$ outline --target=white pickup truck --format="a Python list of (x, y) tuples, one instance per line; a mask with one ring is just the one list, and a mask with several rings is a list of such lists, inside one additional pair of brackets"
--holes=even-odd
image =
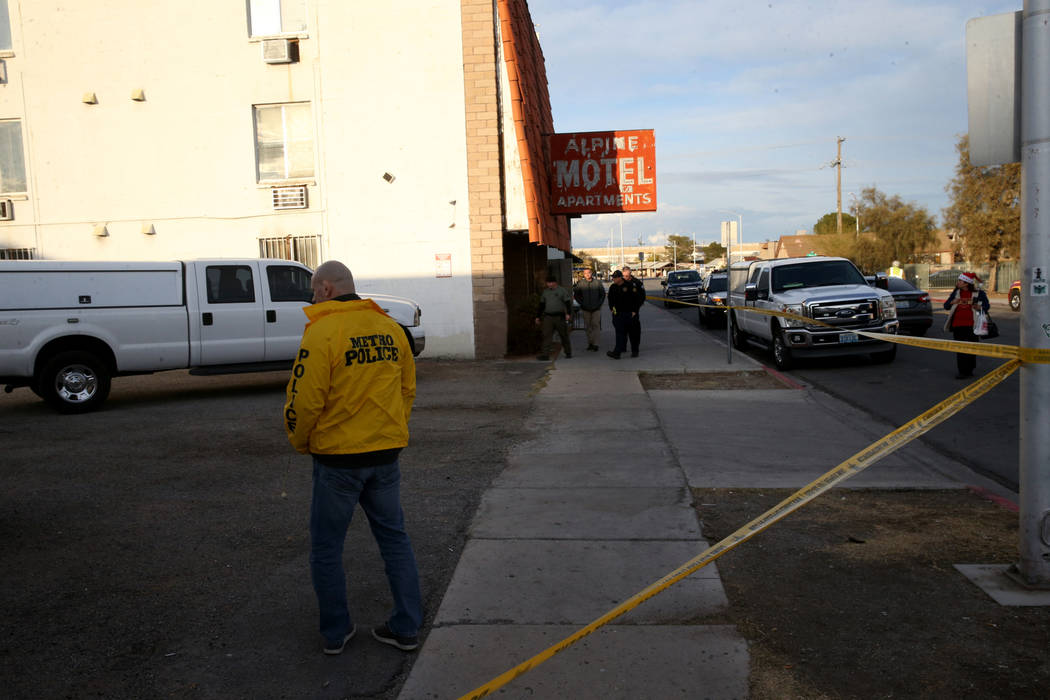
[[(796, 357), (868, 354), (877, 362), (893, 362), (897, 345), (859, 335), (856, 331), (897, 333), (898, 325), (894, 296), (885, 289), (885, 277), (881, 281), (881, 288), (869, 286), (862, 274), (850, 260), (843, 258), (813, 256), (800, 258), (755, 261), (747, 265), (734, 264), (729, 272), (731, 316), (733, 345), (740, 349), (750, 341), (757, 341), (770, 349), (777, 369), (789, 369)], [(757, 312), (760, 310), (787, 312), (808, 320), (784, 318)]]
[[(109, 394), (111, 377), (185, 368), (196, 374), (233, 373), (291, 368), (307, 320), (301, 308), (312, 300), (311, 269), (297, 262), (273, 259), (219, 259), (163, 262), (0, 261), (0, 381), (7, 391), (26, 385), (62, 413), (79, 413), (97, 409)], [(411, 299), (363, 293), (408, 330), (416, 356), (426, 347), (420, 309)]]

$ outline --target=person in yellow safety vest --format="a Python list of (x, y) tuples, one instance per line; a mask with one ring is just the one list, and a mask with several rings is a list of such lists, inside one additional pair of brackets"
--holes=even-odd
[(903, 271), (898, 260), (894, 260), (891, 266), (888, 271), (888, 276), (893, 277), (904, 278)]

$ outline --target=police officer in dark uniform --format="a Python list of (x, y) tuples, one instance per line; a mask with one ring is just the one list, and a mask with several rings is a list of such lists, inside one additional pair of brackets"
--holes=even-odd
[[(624, 266), (622, 270), (624, 291), (627, 301), (627, 308), (631, 312), (626, 319), (626, 333), (631, 349), (631, 357), (638, 357), (639, 353), (641, 327), (640, 322), (640, 310), (646, 301), (646, 291), (642, 282), (637, 278), (633, 277), (632, 270), (629, 266)], [(626, 346), (620, 350), (626, 350)]]

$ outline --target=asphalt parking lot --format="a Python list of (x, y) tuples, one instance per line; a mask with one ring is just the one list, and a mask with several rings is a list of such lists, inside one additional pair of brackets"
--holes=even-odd
[[(316, 608), (307, 567), (310, 461), (289, 448), (280, 421), (286, 375), (279, 373), (192, 377), (182, 371), (115, 380), (111, 398), (100, 412), (79, 416), (57, 416), (25, 388), (0, 396), (0, 433), (3, 437), (0, 576), (5, 612), (0, 626), (0, 669), (5, 697), (210, 698), (254, 697), (394, 698), (414, 657), (371, 640), (367, 629), (386, 620), (389, 600), (382, 564), (363, 517), (353, 523), (346, 550), (352, 611), (360, 631), (341, 657), (324, 657), (316, 627)], [(449, 581), (482, 491), (503, 467), (503, 453), (516, 438), (546, 365), (532, 361), (456, 362), (421, 360), (418, 364), (418, 396), (411, 423), (412, 441), (402, 455), (404, 508), (420, 567), (429, 623)]]

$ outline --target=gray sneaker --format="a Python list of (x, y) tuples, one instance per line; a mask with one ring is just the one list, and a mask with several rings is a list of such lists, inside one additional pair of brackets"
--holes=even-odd
[(326, 642), (323, 651), (325, 654), (332, 655), (337, 655), (342, 653), (346, 645), (354, 636), (356, 632), (356, 624), (345, 636), (341, 643)]
[(381, 625), (383, 626), (376, 627), (372, 630), (372, 634), (375, 639), (381, 642), (395, 647), (404, 651), (412, 651), (418, 649), (418, 637), (404, 637), (396, 635), (390, 630), (386, 624)]

